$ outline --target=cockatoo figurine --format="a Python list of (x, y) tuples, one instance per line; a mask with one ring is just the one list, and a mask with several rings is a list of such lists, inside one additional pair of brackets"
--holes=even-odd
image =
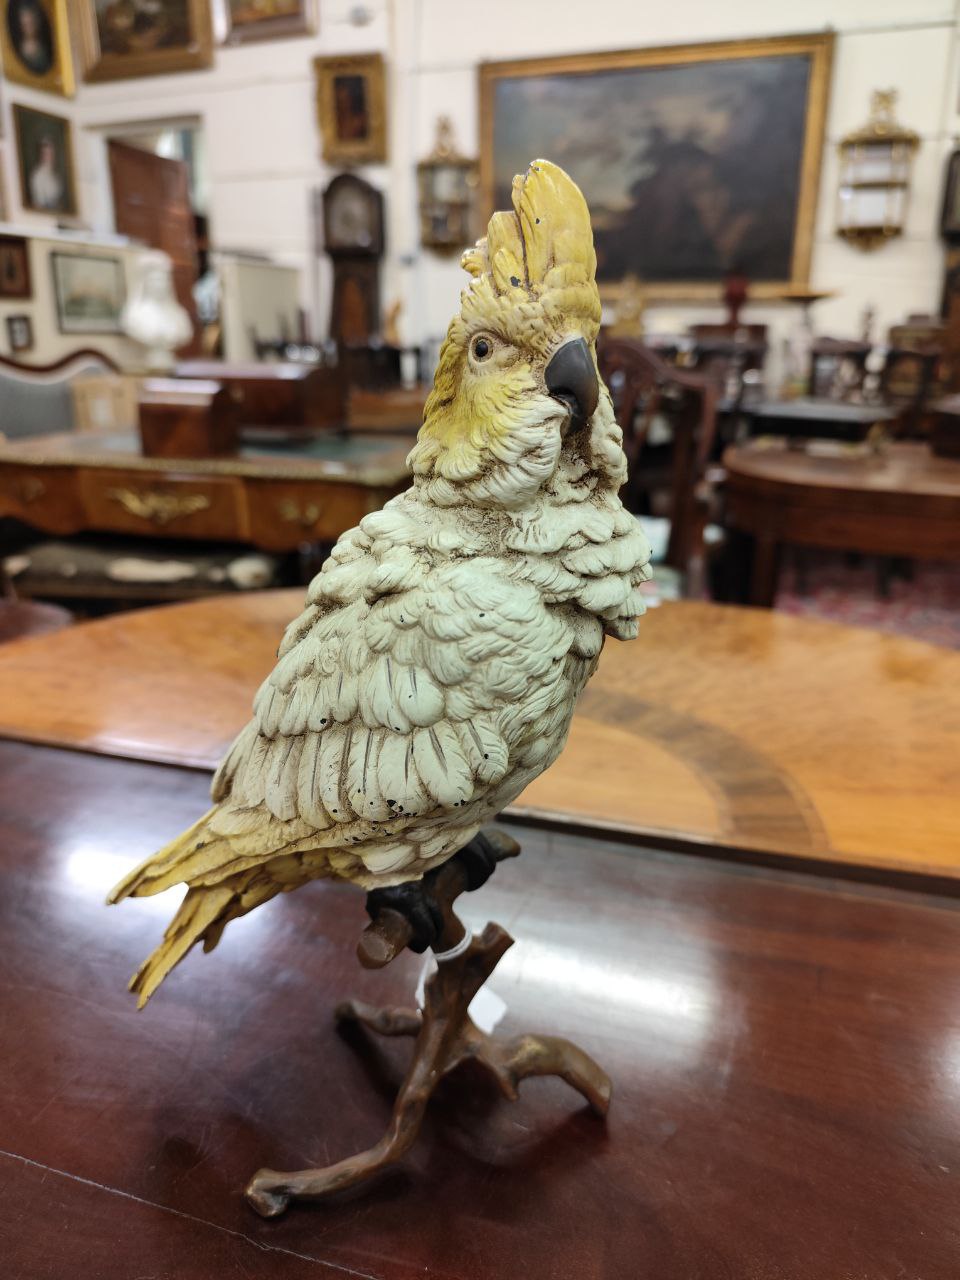
[(540, 159), (512, 183), (512, 211), (493, 214), (485, 237), (462, 260), (471, 278), (447, 334), (411, 461), (413, 486), (342, 535), (308, 590), (306, 609), (286, 630), (276, 666), (256, 695), (253, 718), (238, 736), (214, 777), (210, 812), (115, 886), (110, 902), (186, 884), (187, 892), (161, 943), (130, 982), (142, 1005), (195, 943), (214, 948), (227, 924), (275, 896), (318, 878), (345, 879), (368, 891), (413, 883), (460, 851), (490, 818), (509, 805), (562, 751), (578, 696), (597, 665), (605, 637), (635, 637), (650, 549), (639, 526), (617, 498), (627, 467), (609, 393), (599, 380), (595, 351), (601, 313), (589, 212), (582, 194), (565, 171)]

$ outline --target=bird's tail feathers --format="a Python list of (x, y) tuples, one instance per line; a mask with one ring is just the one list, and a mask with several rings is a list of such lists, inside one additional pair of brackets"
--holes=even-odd
[(227, 914), (236, 897), (235, 887), (227, 884), (209, 888), (204, 887), (188, 890), (161, 943), (143, 963), (131, 979), (128, 988), (138, 996), (138, 1008), (142, 1009), (163, 980), (188, 951), (210, 931), (216, 930), (213, 946), (219, 937), (226, 920), (220, 923), (222, 917)]
[(212, 808), (194, 824), (157, 852), (153, 853), (112, 888), (107, 898), (107, 903), (113, 905), (130, 896), (148, 896), (162, 891), (179, 881), (179, 875), (171, 880), (170, 873), (176, 872), (184, 859), (193, 853), (201, 842), (211, 815), (216, 811)]

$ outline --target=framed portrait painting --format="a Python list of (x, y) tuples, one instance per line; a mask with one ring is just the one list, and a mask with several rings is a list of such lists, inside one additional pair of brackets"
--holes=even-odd
[(81, 20), (80, 27), (85, 79), (89, 81), (116, 80), (209, 67), (213, 60), (213, 39), (210, 0), (77, 0)]
[(78, 211), (74, 173), (72, 133), (69, 120), (14, 103), (14, 117), (23, 208), (36, 212), (75, 217)]
[(32, 297), (28, 242), (25, 237), (2, 235), (0, 239), (0, 300), (27, 299)]
[(126, 297), (125, 276), (122, 261), (117, 258), (78, 253), (55, 253), (51, 257), (59, 329), (62, 334), (109, 334), (121, 332), (121, 315)]
[(0, 0), (0, 49), (5, 77), (11, 82), (64, 96), (73, 96), (75, 88), (71, 45), (66, 0)]
[(640, 277), (647, 297), (717, 298), (723, 278), (734, 272), (747, 276), (753, 296), (776, 296), (807, 288), (833, 48), (832, 33), (485, 64), (480, 67), (481, 183), (487, 210), (509, 208), (511, 178), (539, 155), (564, 167), (581, 187), (592, 212), (601, 291), (613, 295), (627, 275)]
[(318, 120), (323, 142), (323, 159), (332, 164), (378, 163), (386, 160), (386, 115), (384, 63), (381, 54), (317, 57), (315, 61)]
[(227, 0), (228, 33), (226, 43), (238, 44), (271, 39), (315, 34), (316, 28), (315, 0)]

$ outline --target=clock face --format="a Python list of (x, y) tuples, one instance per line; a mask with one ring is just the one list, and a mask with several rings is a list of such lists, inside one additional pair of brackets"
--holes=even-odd
[(342, 248), (369, 249), (373, 247), (374, 236), (372, 227), (373, 211), (363, 193), (355, 188), (342, 187), (332, 195), (328, 216), (329, 247)]

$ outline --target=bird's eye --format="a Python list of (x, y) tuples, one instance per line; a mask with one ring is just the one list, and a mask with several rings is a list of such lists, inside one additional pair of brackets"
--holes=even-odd
[(475, 359), (479, 361), (485, 360), (489, 355), (491, 351), (491, 345), (488, 339), (482, 337), (478, 337), (473, 340), (472, 347), (472, 353)]

